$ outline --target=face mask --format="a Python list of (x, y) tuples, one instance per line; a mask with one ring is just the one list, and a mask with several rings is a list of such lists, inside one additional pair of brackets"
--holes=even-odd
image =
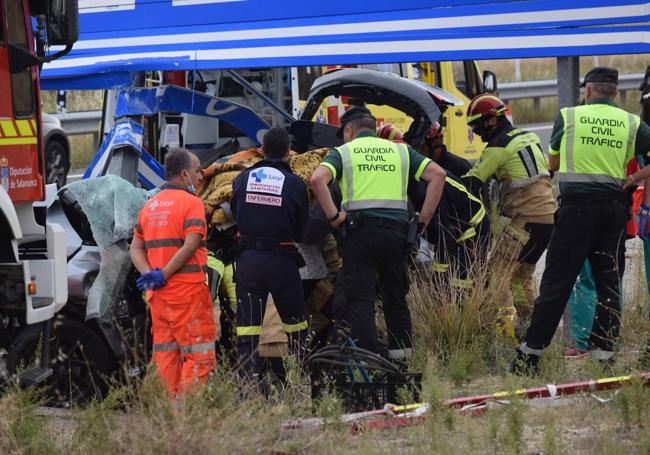
[(472, 129), (474, 133), (481, 137), (481, 138), (484, 142), (488, 142), (490, 130), (488, 126), (487, 127), (487, 122), (483, 122), (479, 121), (475, 123), (477, 124), (472, 125)]
[(196, 194), (196, 190), (190, 179), (190, 183), (188, 184), (186, 179), (183, 175), (183, 180), (186, 185), (187, 185), (187, 189), (190, 193), (195, 194)]
[(481, 137), (481, 138), (484, 136), (485, 132), (482, 126), (478, 123), (475, 124), (471, 126), (473, 133)]

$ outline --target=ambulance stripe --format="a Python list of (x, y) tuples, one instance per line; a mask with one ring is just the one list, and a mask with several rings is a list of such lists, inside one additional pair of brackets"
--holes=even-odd
[(16, 120), (16, 123), (18, 127), (19, 132), (21, 136), (32, 136), (34, 135), (30, 127), (29, 122), (28, 120)]
[(30, 119), (29, 122), (34, 134), (38, 133), (37, 132), (37, 127), (36, 123), (34, 119)]
[(14, 138), (0, 138), (0, 146), (15, 145), (33, 144), (37, 144), (38, 141), (36, 137), (18, 137)]
[(0, 120), (0, 127), (1, 125), (5, 136), (17, 136), (17, 133), (13, 123), (11, 120)]

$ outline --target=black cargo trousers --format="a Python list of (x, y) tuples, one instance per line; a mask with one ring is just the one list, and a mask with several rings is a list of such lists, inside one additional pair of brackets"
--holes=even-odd
[(620, 284), (625, 268), (625, 252), (626, 226), (629, 216), (629, 207), (624, 194), (579, 193), (560, 197), (560, 207), (555, 215), (555, 224), (546, 255), (546, 267), (542, 277), (539, 296), (535, 302), (531, 324), (526, 335), (526, 345), (532, 349), (543, 349), (550, 344), (563, 313), (568, 299), (585, 259), (589, 259), (592, 269), (598, 297), (598, 302), (592, 331), (589, 341), (590, 349), (613, 354), (620, 330), (621, 307)]
[(357, 346), (375, 352), (379, 352), (375, 319), (375, 304), (377, 293), (377, 283), (379, 285), (388, 335), (388, 358), (398, 359), (410, 356), (412, 352), (412, 330), (410, 312), (405, 299), (409, 285), (406, 242), (407, 224), (380, 217), (362, 217), (354, 228), (347, 228), (342, 244), (343, 267), (342, 274), (344, 297), (335, 299), (335, 316), (343, 320), (343, 324), (350, 327), (351, 335)]

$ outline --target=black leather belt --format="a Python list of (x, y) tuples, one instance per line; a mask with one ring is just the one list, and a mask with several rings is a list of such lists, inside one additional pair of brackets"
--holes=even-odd
[(599, 192), (595, 191), (591, 192), (569, 193), (560, 195), (559, 200), (560, 205), (576, 203), (585, 204), (607, 201), (619, 201), (627, 203), (630, 197), (626, 192), (606, 192), (608, 191)]
[(362, 219), (362, 226), (369, 226), (380, 227), (398, 230), (402, 231), (406, 231), (408, 225), (406, 222), (402, 222), (395, 220), (383, 217), (365, 217), (365, 215)]
[(280, 241), (276, 240), (260, 239), (242, 238), (240, 244), (243, 249), (266, 250), (291, 249), (295, 248), (294, 242), (290, 240)]

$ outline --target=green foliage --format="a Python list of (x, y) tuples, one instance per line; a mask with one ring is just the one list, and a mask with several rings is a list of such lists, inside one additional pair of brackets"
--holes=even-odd
[(620, 411), (625, 427), (629, 428), (633, 425), (647, 430), (650, 425), (650, 393), (647, 387), (640, 378), (636, 378), (631, 386), (619, 390), (615, 397), (616, 408)]
[(42, 400), (37, 391), (26, 391), (15, 388), (12, 392), (0, 398), (0, 453), (11, 455), (37, 455), (56, 454), (61, 452), (48, 436), (45, 427), (47, 420), (36, 415), (36, 409)]
[(543, 448), (543, 453), (546, 455), (559, 455), (560, 451), (558, 445), (559, 434), (556, 426), (553, 420), (547, 417), (544, 421)]
[(511, 400), (511, 403), (506, 408), (507, 437), (506, 440), (509, 444), (511, 453), (518, 455), (522, 454), (524, 450), (524, 442), (523, 438), (524, 424), (524, 405), (521, 399), (516, 398)]
[(484, 344), (479, 339), (470, 343), (466, 350), (457, 351), (452, 353), (449, 357), (447, 365), (447, 372), (454, 385), (458, 387), (465, 383), (486, 373), (487, 367), (485, 360)]

